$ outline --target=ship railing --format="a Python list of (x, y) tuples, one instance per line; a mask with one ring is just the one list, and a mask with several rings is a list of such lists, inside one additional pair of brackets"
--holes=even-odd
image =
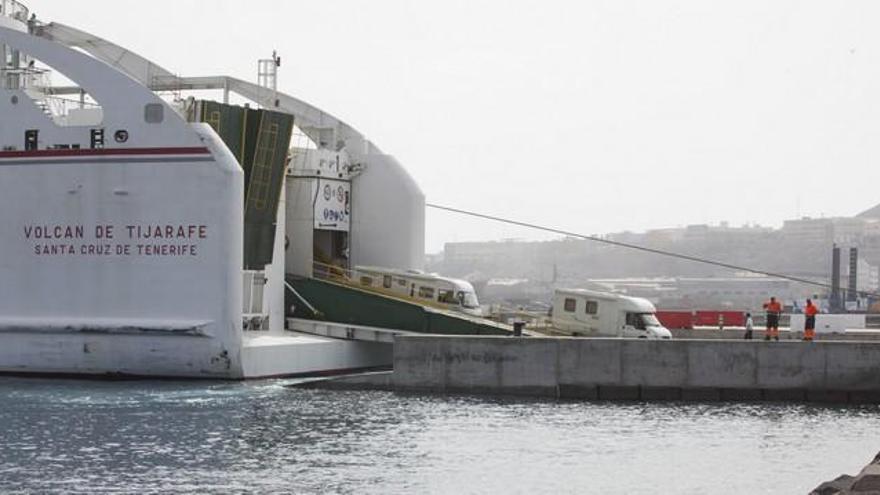
[(536, 311), (519, 308), (505, 306), (501, 304), (494, 304), (490, 306), (487, 318), (505, 324), (511, 324), (514, 322), (521, 322), (525, 323), (525, 327), (530, 330), (545, 331), (552, 327), (552, 319), (547, 313), (547, 311)]
[(426, 301), (408, 297), (405, 295), (378, 287), (372, 284), (372, 279), (368, 284), (366, 279), (370, 276), (359, 274), (356, 270), (352, 270), (345, 267), (329, 263), (324, 263), (316, 260), (313, 264), (313, 278), (323, 280), (369, 292), (409, 302), (427, 305), (433, 305)]
[(52, 70), (40, 67), (27, 66), (23, 67), (0, 69), (0, 87), (9, 90), (23, 90), (44, 113), (56, 120), (59, 125), (65, 125), (66, 118), (72, 109), (101, 108), (100, 104), (94, 101), (83, 92), (78, 99), (65, 98), (52, 94)]
[[(407, 300), (411, 299), (401, 294), (372, 285), (371, 276), (359, 273), (355, 270), (350, 269), (337, 265), (315, 261), (313, 264), (313, 277), (317, 279), (324, 280), (364, 290), (398, 298)], [(370, 279), (369, 283), (366, 279)]]
[(360, 289), (374, 292), (392, 294), (399, 297), (399, 294), (372, 285), (372, 280), (376, 276), (357, 272), (358, 271), (334, 264), (315, 261), (313, 264), (313, 278), (334, 282), (339, 284), (352, 286)]
[(313, 261), (313, 278), (323, 280), (369, 292), (371, 292), (411, 302), (421, 302), (402, 294), (374, 286), (370, 277), (365, 275), (360, 274), (356, 271), (345, 267), (330, 263), (325, 263), (318, 261)]
[(264, 310), (264, 300), (265, 286), (267, 282), (264, 270), (243, 270), (242, 287), (242, 326), (243, 330), (269, 330), (269, 316)]
[[(43, 95), (40, 99), (36, 100), (39, 107), (44, 108), (47, 114), (55, 120), (56, 124), (63, 126), (70, 125), (67, 119), (73, 109), (101, 109), (102, 107), (97, 103), (84, 99), (72, 99), (51, 95)], [(93, 119), (97, 118), (96, 125), (100, 120), (101, 117), (93, 117)]]
[(325, 263), (317, 261), (313, 261), (313, 278), (332, 281), (347, 284), (355, 285), (355, 272), (352, 270), (345, 267), (330, 263)]
[[(443, 303), (433, 299), (412, 296), (383, 286), (383, 279), (373, 274), (360, 272), (337, 265), (315, 261), (313, 265), (313, 278), (327, 281), (396, 299), (402, 301), (444, 310), (454, 310), (454, 305)], [(378, 286), (373, 283), (378, 282)]]
[(12, 90), (35, 90), (44, 92), (47, 87), (51, 86), (51, 80), (50, 71), (46, 69), (34, 67), (20, 67), (18, 68), (5, 68), (0, 71), (3, 75), (2, 80), (3, 89)]
[(13, 18), (22, 22), (27, 22), (30, 12), (26, 6), (15, 0), (0, 0), (0, 15)]

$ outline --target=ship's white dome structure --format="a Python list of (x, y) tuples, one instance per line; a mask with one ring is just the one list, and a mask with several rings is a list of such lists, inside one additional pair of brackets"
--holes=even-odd
[(403, 167), (393, 156), (374, 152), (364, 156), (368, 168), (353, 181), (353, 229), (352, 266), (367, 265), (422, 269), (424, 258), (425, 199), (421, 189)]

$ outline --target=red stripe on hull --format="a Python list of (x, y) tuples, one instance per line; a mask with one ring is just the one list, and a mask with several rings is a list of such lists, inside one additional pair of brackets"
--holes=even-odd
[(171, 148), (116, 148), (94, 149), (62, 149), (42, 150), (20, 151), (0, 151), (0, 159), (11, 158), (35, 158), (58, 157), (117, 156), (148, 155), (146, 156), (169, 155), (184, 155), (211, 154), (207, 147), (173, 147)]

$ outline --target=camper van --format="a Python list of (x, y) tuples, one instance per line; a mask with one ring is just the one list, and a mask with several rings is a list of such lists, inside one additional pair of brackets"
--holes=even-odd
[(618, 294), (580, 289), (557, 289), (554, 294), (554, 302), (552, 312), (552, 327), (561, 333), (575, 336), (640, 338), (653, 339), (671, 339), (671, 332), (662, 326), (656, 317), (656, 307), (646, 299)]
[(389, 268), (365, 266), (356, 266), (354, 273), (354, 282), (361, 287), (413, 300), (429, 306), (439, 307), (456, 311), (474, 316), (483, 316), (475, 290), (469, 282), (414, 270), (402, 270)]

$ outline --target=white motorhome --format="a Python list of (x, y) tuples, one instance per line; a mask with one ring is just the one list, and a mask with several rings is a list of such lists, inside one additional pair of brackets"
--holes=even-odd
[(361, 286), (415, 300), (427, 304), (457, 311), (474, 316), (482, 316), (479, 302), (472, 284), (464, 280), (445, 277), (413, 270), (404, 270), (380, 267), (366, 266), (357, 266), (354, 272), (355, 282)]
[(554, 302), (552, 312), (552, 324), (554, 329), (562, 333), (578, 336), (615, 337), (657, 339), (671, 339), (671, 332), (662, 326), (656, 316), (656, 307), (646, 299), (618, 294), (580, 289), (556, 289), (554, 296)]

